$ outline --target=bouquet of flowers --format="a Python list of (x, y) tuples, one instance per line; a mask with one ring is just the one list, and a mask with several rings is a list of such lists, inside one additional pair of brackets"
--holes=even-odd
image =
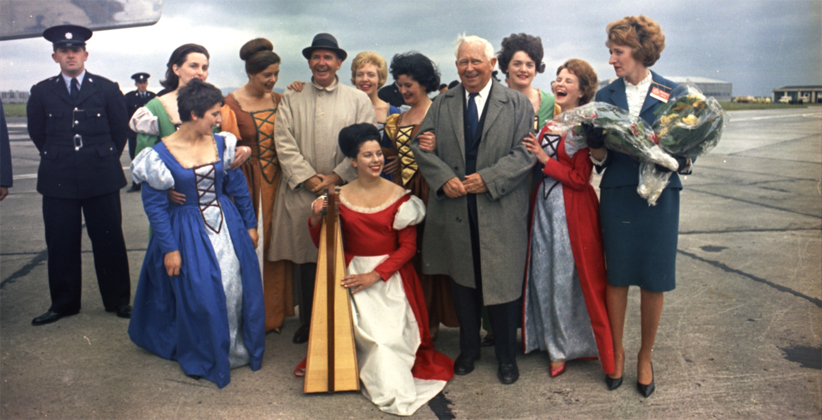
[(678, 163), (658, 146), (654, 132), (642, 119), (633, 120), (627, 111), (613, 105), (601, 102), (592, 102), (562, 113), (555, 119), (554, 130), (567, 132), (565, 142), (579, 148), (587, 147), (585, 135), (580, 123), (590, 123), (597, 127), (606, 128), (606, 136), (603, 142), (606, 148), (629, 155), (639, 160), (655, 163), (673, 170), (678, 170)]
[[(720, 139), (726, 119), (724, 112), (718, 102), (712, 97), (706, 98), (695, 85), (689, 83), (681, 86), (685, 89), (677, 89), (678, 94), (656, 110), (657, 119), (654, 124), (654, 130), (659, 147), (670, 155), (693, 159), (707, 153), (717, 145)], [(639, 184), (636, 191), (653, 206), (670, 180), (671, 172), (659, 172), (654, 165), (645, 161), (641, 164)]]
[(637, 192), (653, 207), (669, 181), (672, 172), (659, 172), (655, 164), (673, 171), (682, 170), (674, 156), (692, 159), (707, 153), (716, 146), (721, 136), (726, 117), (719, 103), (713, 98), (707, 98), (690, 82), (675, 90), (667, 103), (659, 107), (656, 113), (658, 117), (653, 126), (649, 127), (640, 119), (633, 119), (627, 111), (606, 103), (594, 102), (572, 109), (557, 116), (555, 120), (554, 129), (567, 132), (565, 142), (579, 149), (587, 147), (584, 132), (580, 124), (589, 123), (606, 129), (604, 144), (606, 148), (632, 156), (641, 162)]

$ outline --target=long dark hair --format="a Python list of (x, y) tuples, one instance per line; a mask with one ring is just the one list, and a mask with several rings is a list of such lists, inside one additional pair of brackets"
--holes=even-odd
[(168, 91), (172, 91), (176, 90), (179, 84), (179, 79), (173, 70), (173, 65), (182, 66), (185, 62), (189, 53), (201, 53), (210, 59), (210, 56), (206, 48), (198, 44), (189, 43), (182, 45), (173, 51), (167, 64), (167, 70), (165, 74), (165, 79), (159, 83)]

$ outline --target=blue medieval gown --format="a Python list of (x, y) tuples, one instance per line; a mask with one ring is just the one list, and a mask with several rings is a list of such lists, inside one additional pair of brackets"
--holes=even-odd
[[(234, 157), (236, 138), (224, 132), (225, 137), (214, 135), (220, 161), (192, 168), (183, 168), (161, 142), (141, 152), (132, 164), (132, 178), (143, 185), (142, 194), (144, 208), (153, 230), (143, 264), (136, 293), (128, 333), (135, 344), (164, 358), (177, 361), (187, 375), (208, 379), (221, 388), (230, 383), (230, 369), (248, 364), (254, 371), (261, 367), (264, 348), (264, 305), (260, 271), (254, 247), (247, 230), (255, 227), (257, 223), (243, 173), (239, 170), (227, 169)], [(169, 277), (164, 266), (164, 254), (179, 249), (182, 262), (179, 276)], [(171, 204), (167, 198), (167, 190), (172, 187), (186, 196), (184, 205)]]

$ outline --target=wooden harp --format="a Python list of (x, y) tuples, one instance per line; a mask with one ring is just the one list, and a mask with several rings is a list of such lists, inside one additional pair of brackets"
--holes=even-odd
[(304, 393), (351, 391), (358, 391), (360, 388), (349, 293), (340, 283), (345, 274), (345, 261), (343, 251), (342, 236), (339, 222), (337, 189), (328, 188), (327, 192), (328, 202), (321, 229), (312, 313), (304, 382)]

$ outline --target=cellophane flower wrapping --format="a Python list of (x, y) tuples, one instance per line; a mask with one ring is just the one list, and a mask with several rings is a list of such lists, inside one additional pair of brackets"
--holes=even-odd
[(611, 150), (629, 155), (639, 160), (655, 163), (676, 170), (678, 166), (676, 160), (662, 150), (656, 143), (654, 131), (641, 119), (633, 119), (628, 112), (616, 106), (602, 102), (592, 102), (562, 113), (555, 118), (554, 130), (567, 132), (565, 142), (573, 144), (579, 148), (587, 147), (585, 135), (580, 123), (590, 123), (597, 127), (606, 128), (606, 135), (604, 141), (604, 146)]
[[(653, 127), (659, 147), (668, 154), (693, 159), (706, 154), (717, 145), (721, 137), (726, 119), (725, 114), (718, 102), (712, 97), (706, 98), (693, 83), (689, 82), (676, 89), (667, 103), (659, 107), (656, 112), (657, 118)], [(669, 182), (670, 172), (660, 172), (651, 164), (643, 162), (640, 168), (639, 181), (637, 192), (653, 206)]]

